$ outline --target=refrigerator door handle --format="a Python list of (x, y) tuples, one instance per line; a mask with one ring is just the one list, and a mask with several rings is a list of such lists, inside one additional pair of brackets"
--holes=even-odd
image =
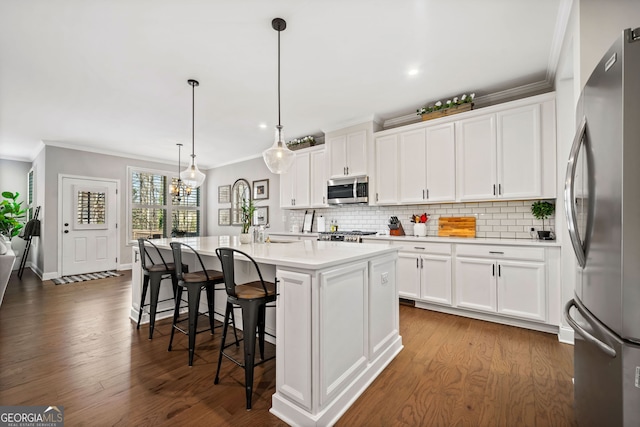
[(612, 358), (616, 358), (616, 351), (612, 347), (596, 338), (579, 325), (570, 315), (570, 309), (575, 306), (582, 316), (586, 318), (589, 323), (593, 325), (597, 320), (584, 310), (576, 303), (575, 299), (572, 299), (565, 304), (564, 313), (565, 318), (571, 327), (588, 342), (596, 346), (603, 352)]
[(575, 209), (575, 178), (578, 156), (580, 149), (586, 136), (586, 117), (583, 117), (579, 126), (572, 145), (568, 162), (567, 169), (564, 192), (565, 204), (565, 209), (569, 234), (579, 266), (584, 268), (586, 264), (586, 259), (585, 250), (581, 242), (577, 231), (578, 227)]

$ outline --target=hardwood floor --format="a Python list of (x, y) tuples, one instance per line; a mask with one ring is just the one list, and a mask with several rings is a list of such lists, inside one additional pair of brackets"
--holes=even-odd
[[(275, 360), (256, 368), (252, 411), (246, 411), (244, 405), (243, 370), (224, 359), (219, 385), (213, 385), (220, 335), (198, 334), (194, 367), (187, 365), (187, 337), (176, 333), (173, 351), (167, 352), (170, 322), (158, 321), (153, 339), (148, 341), (148, 325), (143, 325), (139, 331), (128, 317), (131, 304), (130, 271), (120, 277), (56, 286), (49, 281), (42, 283), (31, 271), (25, 271), (22, 281), (12, 275), (0, 312), (0, 405), (64, 405), (66, 426), (114, 425), (118, 426), (201, 425), (232, 426), (286, 426), (268, 411), (275, 388)], [(556, 336), (408, 307), (400, 306), (400, 330), (405, 348), (337, 423), (343, 426), (573, 426), (572, 346), (558, 343)]]

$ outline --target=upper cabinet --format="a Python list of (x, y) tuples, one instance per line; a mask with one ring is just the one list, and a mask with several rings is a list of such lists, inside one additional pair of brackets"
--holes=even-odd
[(310, 206), (310, 156), (309, 152), (302, 153), (298, 152), (295, 157), (294, 162), (289, 171), (280, 175), (280, 204), (282, 208), (305, 208)]
[(310, 181), (311, 199), (310, 203), (311, 207), (323, 207), (327, 206), (327, 177), (326, 179), (325, 149), (310, 152)]
[(526, 100), (512, 102), (510, 107), (494, 113), (480, 115), (457, 121), (456, 129), (457, 201), (472, 201), (502, 199), (512, 200), (519, 199), (552, 198), (556, 196), (555, 181), (555, 111), (553, 99), (547, 101), (525, 104)]
[(396, 204), (398, 200), (398, 178), (399, 174), (398, 165), (398, 135), (389, 135), (375, 139), (375, 175), (377, 184), (373, 203), (382, 204)]
[(353, 132), (333, 137), (327, 139), (327, 144), (330, 155), (330, 160), (329, 169), (331, 178), (350, 176), (356, 176), (367, 175), (367, 134), (366, 130), (360, 130)]
[(455, 201), (455, 150), (454, 127), (453, 123), (446, 124), (407, 132), (400, 133), (400, 193), (399, 202), (404, 203), (445, 202)]
[(375, 133), (375, 172), (371, 179), (375, 194), (373, 204), (413, 204), (494, 200), (543, 199), (556, 197), (555, 96), (550, 93), (492, 106), (459, 114)]

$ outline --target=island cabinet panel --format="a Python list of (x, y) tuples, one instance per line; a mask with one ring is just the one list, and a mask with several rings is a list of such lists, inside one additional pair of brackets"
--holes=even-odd
[(399, 321), (397, 313), (394, 309), (397, 304), (396, 273), (396, 264), (395, 257), (385, 257), (378, 259), (372, 260), (370, 264), (369, 277), (369, 359), (372, 360), (376, 358), (387, 348), (388, 348), (399, 332)]
[(309, 411), (312, 407), (311, 378), (310, 374), (312, 357), (311, 350), (311, 312), (307, 309), (311, 303), (311, 275), (302, 273), (277, 269), (276, 274), (279, 294), (276, 304), (276, 334), (277, 338), (276, 355), (276, 390)]
[(321, 272), (319, 280), (319, 316), (320, 388), (320, 408), (329, 402), (354, 381), (367, 365), (368, 353), (368, 262), (361, 262), (352, 265)]

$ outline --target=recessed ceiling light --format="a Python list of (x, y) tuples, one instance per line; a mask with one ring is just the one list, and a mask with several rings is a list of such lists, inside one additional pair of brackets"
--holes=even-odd
[(259, 128), (264, 129), (268, 128), (267, 127), (267, 124), (263, 123), (260, 123), (259, 126)]
[(414, 76), (418, 74), (419, 72), (419, 70), (417, 69), (410, 69), (407, 74), (410, 76)]

